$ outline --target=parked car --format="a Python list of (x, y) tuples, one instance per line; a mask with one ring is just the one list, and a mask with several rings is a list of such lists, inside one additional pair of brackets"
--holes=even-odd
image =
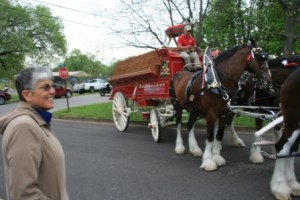
[(11, 95), (6, 91), (4, 91), (0, 90), (0, 105), (3, 105), (5, 102), (10, 100), (11, 99)]
[(65, 88), (64, 86), (57, 83), (55, 83), (54, 86), (56, 94), (55, 93), (55, 98), (59, 98), (63, 96), (69, 98), (73, 95), (73, 90), (70, 88)]
[(84, 91), (86, 92), (95, 93), (93, 92), (98, 91), (103, 88), (106, 88), (109, 83), (104, 79), (102, 78), (95, 78), (97, 79), (93, 79), (88, 81), (84, 83), (83, 82)]
[(84, 85), (83, 84), (85, 83), (77, 83), (73, 85), (73, 92), (76, 93), (83, 94), (84, 92)]
[(83, 83), (78, 83), (74, 84), (72, 88), (73, 88), (73, 92), (76, 93), (83, 94), (84, 92), (84, 90)]

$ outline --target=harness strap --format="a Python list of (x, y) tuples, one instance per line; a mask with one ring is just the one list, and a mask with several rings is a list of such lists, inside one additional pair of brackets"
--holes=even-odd
[(194, 84), (197, 77), (197, 76), (201, 76), (199, 75), (204, 72), (203, 71), (204, 70), (199, 71), (193, 74), (192, 78), (189, 80), (187, 85), (185, 98), (187, 99), (185, 100), (193, 101), (195, 94), (192, 94), (192, 88)]
[(251, 49), (251, 52), (248, 56), (246, 60), (248, 63), (250, 62), (253, 57), (253, 51)]

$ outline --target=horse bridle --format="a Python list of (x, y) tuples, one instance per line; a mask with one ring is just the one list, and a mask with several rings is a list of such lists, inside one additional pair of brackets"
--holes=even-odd
[(254, 58), (255, 58), (258, 63), (260, 66), (260, 71), (262, 72), (263, 76), (259, 79), (257, 80), (260, 86), (260, 87), (264, 87), (266, 88), (269, 84), (268, 85), (268, 81), (265, 80), (264, 74), (266, 71), (271, 79), (271, 73), (267, 62), (268, 58), (268, 54), (259, 47), (251, 47), (251, 52), (248, 57), (247, 60), (248, 64), (247, 64), (246, 68), (249, 68), (249, 65)]
[[(270, 76), (270, 72), (267, 61), (269, 55), (260, 48), (250, 47), (251, 51), (248, 56), (246, 62), (247, 60), (247, 64), (246, 69), (250, 66), (249, 65), (254, 58), (256, 59), (258, 63), (261, 67), (261, 71), (264, 73), (267, 70)], [(226, 100), (227, 100), (236, 94), (241, 88), (241, 83), (244, 81), (241, 81), (241, 79), (247, 80), (249, 76), (246, 75), (239, 80), (234, 80), (228, 77), (227, 78), (227, 79), (237, 83), (238, 87), (234, 90), (230, 90), (221, 85), (224, 93), (223, 95), (223, 99)], [(268, 85), (268, 89), (271, 89), (269, 88), (271, 84), (267, 84), (268, 83), (263, 80), (265, 80), (264, 76), (260, 79), (252, 80), (258, 82), (258, 85), (258, 87), (265, 87), (266, 89), (267, 85)], [(259, 58), (255, 57), (258, 56)], [(217, 67), (216, 70), (218, 71)], [(265, 64), (262, 63), (265, 62)], [(259, 83), (263, 83), (261, 84), (259, 84)], [(248, 73), (250, 72), (245, 72)]]

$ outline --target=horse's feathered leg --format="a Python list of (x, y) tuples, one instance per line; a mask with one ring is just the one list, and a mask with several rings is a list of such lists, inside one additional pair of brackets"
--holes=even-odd
[[(223, 139), (224, 134), (225, 126), (227, 123), (227, 119), (225, 118), (220, 118), (220, 119), (216, 121), (216, 125), (215, 128), (216, 134), (214, 138), (212, 153), (213, 153), (213, 159), (219, 167), (220, 166), (224, 166), (226, 163), (225, 159), (221, 156), (222, 145), (221, 143)], [(217, 125), (218, 122), (218, 127)]]
[(277, 200), (290, 200), (292, 199), (290, 195), (292, 191), (291, 192), (291, 188), (287, 185), (287, 182), (284, 170), (286, 169), (286, 162), (289, 161), (290, 163), (290, 158), (286, 159), (278, 159), (276, 160), (272, 178), (270, 184), (272, 193), (274, 194)]
[[(261, 147), (259, 146), (252, 146), (250, 151), (250, 155), (249, 160), (250, 161), (256, 164), (259, 164), (264, 162), (264, 159), (262, 155), (261, 154)], [(255, 118), (256, 123), (255, 124), (256, 128), (255, 126), (256, 131), (260, 130), (263, 126), (262, 125), (262, 120), (256, 119)], [(259, 141), (261, 139), (256, 137), (255, 136), (255, 141)]]
[[(250, 150), (250, 154), (249, 161), (255, 164), (260, 164), (264, 162), (264, 159), (262, 155), (261, 154), (261, 147), (259, 146), (254, 146), (252, 145)], [(261, 139), (255, 136), (254, 137), (254, 141), (257, 142), (261, 140)]]
[(202, 164), (201, 164), (200, 168), (205, 170), (206, 171), (213, 171), (217, 169), (217, 165), (213, 159), (212, 158), (212, 149), (213, 143), (207, 140), (206, 140), (205, 144), (206, 143), (204, 152), (202, 160)]
[(182, 111), (183, 111), (181, 107), (177, 104), (173, 107), (175, 107), (176, 113), (176, 121), (177, 135), (176, 140), (175, 153), (181, 155), (185, 153), (185, 147), (184, 147), (182, 135), (181, 131), (182, 125)]
[[(234, 115), (229, 115), (224, 119), (225, 123), (225, 126), (223, 132), (224, 132), (226, 127), (228, 134), (227, 133), (228, 142), (230, 146), (239, 147), (246, 147), (246, 146), (242, 139), (240, 138), (239, 137), (235, 130), (234, 125), (234, 120), (233, 120), (235, 115), (233, 114)], [(222, 126), (223, 125), (219, 125), (219, 129), (221, 129)], [(222, 121), (219, 122), (222, 123)], [(223, 130), (219, 130), (221, 131)]]
[(196, 122), (197, 120), (197, 115), (193, 113), (190, 113), (188, 123), (187, 125), (189, 133), (189, 139), (188, 137), (189, 146), (189, 150), (192, 155), (196, 157), (201, 157), (203, 153), (196, 140), (194, 131)]
[(202, 160), (202, 164), (201, 164), (200, 168), (205, 170), (206, 171), (213, 171), (217, 169), (217, 164), (213, 159), (213, 148), (215, 125), (216, 125), (215, 123), (217, 118), (216, 117), (207, 115), (207, 138), (204, 152)]
[[(291, 195), (299, 196), (300, 194), (300, 184), (297, 182), (294, 170), (294, 157), (290, 157), (292, 158), (281, 158), (277, 159), (275, 165), (270, 185), (272, 193), (275, 195), (276, 199), (285, 200), (289, 200), (291, 199)], [(281, 138), (276, 145), (280, 149), (277, 155), (282, 156), (289, 155), (292, 148), (300, 134), (300, 129), (296, 129), (288, 139)], [(283, 131), (288, 131), (287, 128)], [(283, 133), (285, 134), (283, 135), (289, 135), (287, 134)]]
[(260, 130), (263, 126), (263, 120), (258, 118), (255, 118), (255, 129), (256, 131)]
[(287, 170), (285, 170), (285, 174), (287, 178), (288, 185), (289, 185), (292, 191), (292, 196), (300, 196), (300, 185), (296, 178), (294, 167), (294, 157), (291, 157), (286, 163)]

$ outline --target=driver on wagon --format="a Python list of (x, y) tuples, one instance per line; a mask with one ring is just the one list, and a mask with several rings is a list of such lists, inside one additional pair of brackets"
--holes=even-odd
[(199, 56), (196, 51), (197, 46), (195, 40), (191, 34), (191, 26), (187, 25), (184, 27), (184, 31), (183, 34), (180, 35), (178, 39), (178, 47), (180, 51), (180, 54), (183, 58), (185, 62), (185, 65), (191, 65), (192, 63), (192, 59), (194, 62), (194, 67), (200, 67), (200, 63)]

